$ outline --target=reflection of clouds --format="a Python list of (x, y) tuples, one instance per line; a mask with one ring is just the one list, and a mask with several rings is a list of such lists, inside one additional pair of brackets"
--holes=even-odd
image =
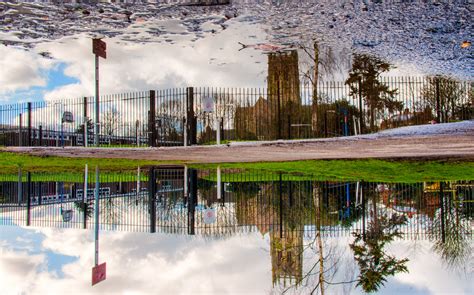
[[(101, 93), (116, 93), (150, 89), (161, 89), (177, 87), (210, 85), (215, 86), (243, 86), (250, 87), (261, 86), (265, 77), (259, 75), (266, 67), (262, 64), (256, 64), (255, 61), (265, 62), (266, 56), (252, 50), (238, 52), (239, 46), (237, 41), (245, 42), (251, 33), (258, 35), (260, 39), (264, 39), (264, 33), (259, 29), (248, 25), (238, 24), (218, 34), (204, 38), (193, 43), (184, 41), (178, 45), (150, 43), (146, 44), (121, 43), (117, 44), (115, 39), (107, 40), (108, 60), (101, 59), (100, 64)], [(49, 92), (44, 96), (48, 99), (78, 97), (94, 94), (94, 58), (90, 51), (91, 41), (88, 37), (81, 38), (65, 38), (59, 42), (55, 42), (38, 45), (38, 50), (49, 51), (54, 58), (67, 64), (64, 74), (78, 79), (79, 83), (62, 86)], [(221, 67), (219, 61), (225, 61), (226, 65)]]
[[(25, 271), (10, 272), (18, 287), (11, 293), (15, 294), (23, 289), (32, 294), (68, 294), (72, 292), (91, 293), (118, 293), (127, 292), (163, 294), (230, 293), (261, 293), (261, 291), (270, 289), (269, 257), (261, 254), (266, 252), (259, 249), (268, 247), (263, 239), (253, 236), (235, 236), (231, 238), (213, 241), (185, 236), (159, 235), (111, 232), (101, 232), (100, 249), (100, 261), (107, 261), (107, 280), (93, 288), (90, 287), (90, 270), (93, 263), (93, 241), (92, 232), (80, 230), (39, 229), (44, 236), (42, 244), (36, 246), (44, 251), (52, 251), (61, 255), (81, 255), (77, 261), (61, 266), (65, 278), (59, 279), (45, 270), (34, 272), (25, 280)], [(24, 252), (12, 252), (11, 256), (15, 257), (16, 261), (26, 261), (35, 256)], [(0, 258), (1, 273), (5, 272), (4, 256)], [(9, 281), (4, 281), (2, 275), (2, 286), (9, 286)], [(38, 266), (44, 261), (38, 261)], [(28, 231), (22, 230), (22, 234)]]
[[(8, 286), (7, 293), (16, 294), (23, 291), (33, 294), (68, 294), (76, 292), (80, 294), (133, 292), (139, 294), (203, 294), (269, 293), (271, 289), (271, 265), (268, 235), (263, 237), (258, 233), (252, 233), (215, 240), (196, 237), (145, 233), (101, 232), (100, 243), (100, 262), (107, 261), (107, 280), (91, 289), (90, 284), (90, 270), (93, 263), (93, 251), (94, 247), (92, 231), (65, 229), (34, 229), (41, 237), (35, 246), (35, 251), (11, 250), (4, 244), (15, 244), (16, 235), (27, 240), (32, 230), (15, 227), (3, 227), (2, 232), (8, 232), (1, 236), (0, 279), (1, 286)], [(468, 294), (472, 289), (468, 276), (458, 276), (443, 268), (440, 258), (429, 251), (430, 243), (426, 241), (417, 242), (418, 250), (411, 253), (413, 241), (395, 241), (389, 247), (389, 252), (399, 257), (407, 256), (410, 260), (408, 264), (409, 273), (390, 277), (380, 293), (387, 294)], [(350, 238), (325, 238), (325, 251), (332, 250), (339, 262), (339, 270), (330, 281), (334, 282), (344, 281), (354, 268), (348, 246)], [(57, 263), (58, 256), (80, 256), (74, 261), (57, 266), (65, 275), (61, 277), (44, 266)], [(349, 289), (343, 285), (329, 286), (330, 294), (363, 294), (359, 288)], [(304, 253), (309, 260), (315, 260), (316, 252)], [(45, 252), (55, 252), (53, 256), (45, 256)], [(307, 270), (311, 265), (307, 264), (303, 268)], [(7, 233), (15, 230), (14, 236)]]
[(41, 71), (51, 70), (54, 62), (37, 55), (35, 52), (27, 51), (15, 48), (11, 48), (0, 44), (0, 69), (0, 95), (7, 96), (5, 95), (15, 91), (29, 88), (35, 86), (46, 86), (46, 80)]

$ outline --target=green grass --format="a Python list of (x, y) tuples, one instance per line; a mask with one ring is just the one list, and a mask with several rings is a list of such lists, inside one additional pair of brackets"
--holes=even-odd
[(139, 166), (142, 167), (167, 164), (179, 164), (179, 160), (175, 162), (165, 161), (135, 160), (125, 159), (86, 158), (70, 158), (46, 156), (42, 157), (16, 153), (4, 152), (0, 152), (0, 171), (3, 173), (14, 173), (18, 171), (18, 168), (22, 168), (25, 171), (35, 171), (64, 172), (83, 171), (85, 164), (89, 164), (89, 169), (93, 170), (95, 166), (99, 166), (101, 170), (110, 170), (114, 171), (128, 169), (134, 169)]
[[(233, 163), (223, 163), (219, 165), (223, 171), (222, 181), (230, 182), (273, 181), (278, 180), (281, 173), (284, 180), (352, 181), (357, 180), (385, 182), (401, 182), (410, 183), (428, 181), (474, 180), (474, 162), (432, 161), (391, 161), (370, 159), (372, 160), (320, 160), (285, 162)], [(41, 157), (15, 153), (0, 152), (0, 173), (9, 174), (15, 179), (20, 167), (25, 171), (37, 172), (42, 171), (48, 172), (44, 177), (59, 178), (65, 181), (69, 179), (81, 179), (85, 164), (89, 165), (91, 175), (93, 175), (95, 165), (99, 166), (102, 172), (101, 180), (106, 181), (105, 177), (110, 177), (111, 180), (121, 176), (132, 179), (137, 167), (143, 167), (170, 164), (186, 164), (179, 161), (160, 161), (117, 159), (73, 158), (55, 157)], [(191, 164), (190, 167), (201, 169), (217, 169), (217, 164)], [(205, 178), (215, 181), (216, 175), (214, 170)], [(117, 172), (126, 170), (134, 170), (129, 173)]]
[[(284, 179), (295, 180), (328, 180), (333, 181), (348, 180), (357, 180), (387, 182), (399, 182), (410, 183), (428, 181), (474, 180), (474, 162), (453, 162), (431, 161), (390, 161), (370, 159), (368, 160), (319, 160), (284, 162), (234, 163), (219, 164), (220, 167), (226, 171), (223, 176), (223, 181), (231, 182), (255, 181), (259, 179), (271, 180), (275, 180), (279, 179), (279, 174), (283, 173)], [(240, 178), (227, 172), (234, 169), (244, 169), (248, 172), (244, 178)], [(219, 165), (214, 164), (210, 165), (191, 165), (199, 169), (214, 169)], [(211, 174), (210, 178), (214, 178), (216, 174)]]

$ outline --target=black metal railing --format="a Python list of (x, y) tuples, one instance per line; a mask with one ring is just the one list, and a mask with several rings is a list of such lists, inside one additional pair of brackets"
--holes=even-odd
[[(319, 82), (316, 90), (309, 84), (301, 85), (296, 93), (287, 89), (275, 91), (264, 88), (210, 88), (192, 87), (101, 96), (100, 101), (100, 127), (99, 146), (170, 146), (200, 144), (211, 144), (217, 141), (236, 140), (253, 140), (294, 139), (343, 136), (374, 132), (383, 129), (409, 125), (427, 124), (431, 122), (444, 123), (474, 118), (474, 97), (473, 84), (469, 82), (458, 82), (441, 78), (399, 77), (394, 78), (380, 78), (381, 82), (394, 92), (393, 97), (389, 99), (366, 89), (359, 91), (361, 84), (348, 85), (343, 82)], [(0, 105), (0, 145), (14, 146), (94, 146), (94, 120), (95, 116), (94, 99), (90, 97), (73, 99)]]

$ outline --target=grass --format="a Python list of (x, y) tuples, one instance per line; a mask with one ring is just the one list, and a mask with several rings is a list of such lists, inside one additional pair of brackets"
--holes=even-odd
[[(415, 183), (413, 182), (435, 181), (474, 180), (474, 162), (412, 161), (393, 161), (369, 159), (370, 160), (321, 160), (282, 162), (236, 163), (208, 164), (189, 164), (191, 168), (213, 170), (220, 166), (223, 170), (222, 181), (229, 182), (274, 181), (279, 179), (281, 173), (284, 180), (355, 181), (394, 182)], [(36, 172), (43, 171), (49, 172), (42, 177), (58, 177), (62, 179), (81, 179), (85, 164), (88, 164), (92, 176), (96, 164), (101, 169), (103, 176), (111, 179), (128, 175), (123, 170), (135, 170), (138, 166), (143, 167), (169, 164), (186, 164), (179, 161), (162, 161), (113, 159), (46, 157), (41, 157), (15, 153), (0, 152), (0, 171), (5, 174), (17, 175), (19, 167), (24, 171)], [(216, 174), (214, 170), (206, 178), (210, 180), (215, 180)], [(130, 178), (133, 178), (134, 172), (130, 172)]]
[[(293, 178), (290, 180), (327, 180), (334, 181), (345, 180), (349, 181), (354, 180), (389, 182), (400, 182), (409, 183), (431, 181), (474, 180), (474, 162), (454, 162), (432, 161), (389, 161), (383, 160), (370, 159), (366, 160), (319, 160), (284, 162), (234, 163), (219, 164), (221, 168), (231, 172), (234, 169), (246, 169), (248, 172), (242, 180), (227, 173), (223, 174), (223, 181), (239, 182), (259, 179), (274, 180), (279, 179), (279, 174), (283, 173), (284, 179)], [(201, 169), (214, 169), (219, 165), (213, 164), (211, 165), (191, 165), (196, 168)], [(265, 172), (270, 175), (265, 175)]]
[(139, 166), (142, 167), (167, 164), (179, 164), (179, 161), (174, 162), (164, 161), (139, 160), (123, 159), (89, 158), (70, 158), (46, 156), (42, 157), (16, 153), (0, 152), (0, 171), (4, 173), (14, 173), (18, 171), (18, 168), (22, 168), (23, 170), (32, 172), (37, 171), (64, 172), (83, 171), (85, 164), (89, 164), (89, 169), (93, 170), (95, 166), (99, 166), (101, 170), (110, 170), (114, 171), (128, 169), (134, 169)]

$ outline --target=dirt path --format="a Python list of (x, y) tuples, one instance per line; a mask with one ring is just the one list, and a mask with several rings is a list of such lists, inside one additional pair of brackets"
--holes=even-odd
[(174, 160), (203, 163), (232, 162), (285, 161), (320, 159), (354, 159), (369, 158), (392, 159), (402, 158), (409, 159), (454, 159), (470, 161), (474, 161), (474, 133), (462, 133), (427, 135), (418, 135), (407, 137), (372, 137), (368, 136), (296, 141), (285, 141), (250, 143), (235, 143), (228, 145), (210, 146), (177, 147), (155, 148), (92, 148), (70, 147), (63, 148), (29, 147), (15, 147), (3, 148), (4, 151), (24, 153), (45, 156), (45, 155), (71, 157), (102, 158), (118, 158), (160, 160)]

